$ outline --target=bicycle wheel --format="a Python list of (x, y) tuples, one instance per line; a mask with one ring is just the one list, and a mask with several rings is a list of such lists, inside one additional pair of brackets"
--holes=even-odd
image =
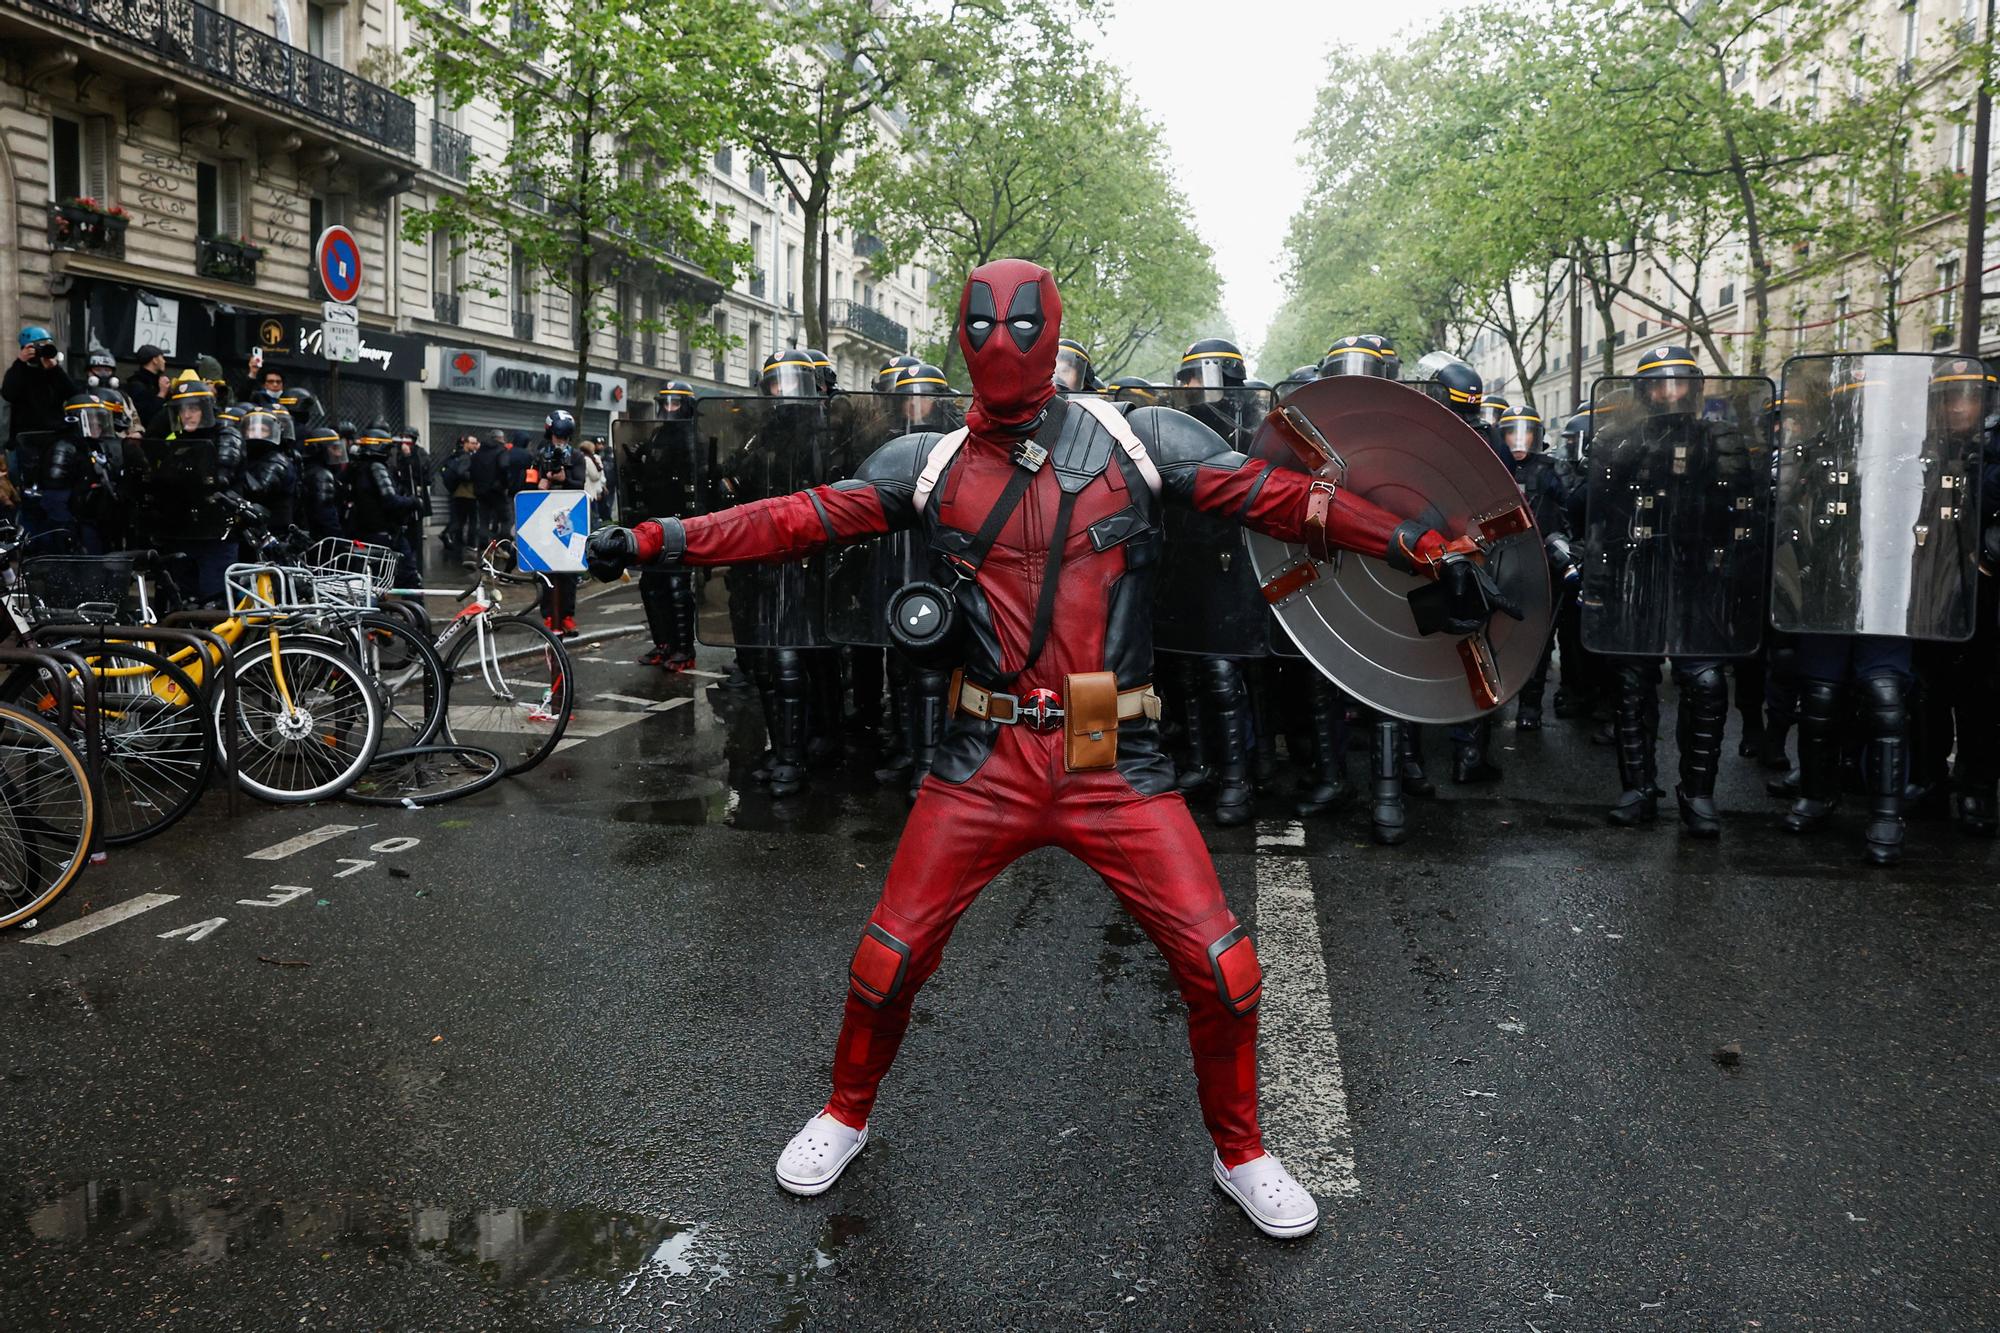
[(0, 928), (25, 920), (40, 912), (75, 880), (85, 864), (96, 822), (96, 803), (82, 761), (69, 741), (46, 721), (24, 710), (0, 705)]
[(378, 749), (383, 728), (380, 698), (359, 666), (321, 640), (266, 636), (236, 656), (237, 708), (233, 726), (224, 720), (225, 700), (219, 690), (215, 702), (217, 734), (230, 736), (240, 785), (258, 798), (283, 804), (313, 801), (340, 793), (361, 774)]
[[(103, 843), (128, 846), (164, 831), (191, 809), (208, 783), (214, 761), (209, 728), (192, 676), (160, 654), (134, 645), (103, 645), (79, 640), (64, 646), (87, 655), (98, 687), (100, 728), (104, 748), (98, 815)], [(0, 701), (26, 707), (61, 726), (56, 692), (42, 670), (16, 670), (0, 684)], [(81, 735), (83, 699), (80, 689), (75, 696), (76, 720), (67, 733)]]
[(384, 727), (381, 748), (386, 751), (429, 745), (444, 723), (447, 692), (445, 668), (428, 639), (412, 629), (403, 617), (371, 613), (363, 615), (355, 632), (360, 663), (375, 682), (382, 699)]
[(474, 794), (496, 783), (506, 773), (502, 757), (490, 750), (467, 746), (420, 746), (379, 753), (369, 768), (344, 794), (345, 799), (361, 804), (415, 807), (439, 804)]
[(533, 768), (554, 751), (569, 723), (573, 686), (570, 658), (558, 638), (539, 624), (490, 616), (477, 617), (452, 645), (446, 659), (448, 682), (448, 717), (446, 733), (450, 743), (492, 750), (501, 756), (511, 777)]

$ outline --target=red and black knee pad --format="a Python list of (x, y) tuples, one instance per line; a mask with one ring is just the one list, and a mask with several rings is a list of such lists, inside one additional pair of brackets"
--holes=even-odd
[(1248, 929), (1238, 923), (1228, 932), (1209, 945), (1207, 950), (1218, 993), (1224, 1005), (1239, 1017), (1249, 1014), (1261, 999), (1263, 974)]
[(853, 994), (871, 1008), (880, 1008), (896, 998), (902, 988), (909, 965), (910, 947), (871, 920), (866, 927), (850, 966), (850, 987)]

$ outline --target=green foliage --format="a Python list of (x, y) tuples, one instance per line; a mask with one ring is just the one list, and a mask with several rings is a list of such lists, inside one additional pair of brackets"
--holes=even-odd
[(700, 178), (706, 161), (743, 120), (740, 91), (766, 55), (767, 33), (754, 0), (509, 0), (487, 0), (475, 20), (425, 0), (404, 0), (416, 36), (404, 92), (434, 93), (454, 108), (471, 105), (513, 128), (507, 149), (493, 161), (474, 156), (463, 189), (404, 215), (406, 235), (446, 233), (463, 249), (503, 257), (516, 247), (531, 271), (568, 297), (578, 341), (578, 413), (582, 408), (590, 331), (642, 323), (600, 301), (620, 281), (653, 286), (675, 310), (669, 321), (714, 336), (700, 312), (712, 298), (713, 284), (688, 280), (668, 262), (671, 255), (725, 282), (748, 255), (730, 236), (726, 211), (704, 200)]
[[(851, 211), (885, 240), (891, 263), (924, 253), (937, 270), (954, 276), (995, 258), (1016, 256), (1050, 268), (1064, 297), (1063, 332), (1089, 347), (1099, 376), (1163, 372), (1186, 340), (1219, 332), (1219, 280), (1211, 251), (1195, 232), (1188, 203), (1169, 172), (1161, 134), (1124, 95), (1121, 76), (1055, 34), (1032, 54), (1013, 56), (959, 99), (914, 122), (902, 154), (872, 154), (858, 168)], [(958, 352), (948, 336), (931, 353), (948, 369)]]

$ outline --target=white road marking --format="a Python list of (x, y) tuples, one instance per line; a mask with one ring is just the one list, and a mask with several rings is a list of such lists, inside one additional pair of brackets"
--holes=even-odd
[(280, 885), (272, 885), (267, 898), (237, 900), (237, 905), (267, 908), (281, 907), (314, 891), (310, 886)]
[(365, 827), (341, 824), (329, 824), (268, 847), (246, 854), (245, 859), (272, 861), (284, 859), (315, 846)]
[(610, 692), (600, 692), (593, 696), (596, 700), (605, 700), (649, 707), (658, 701), (620, 693)]
[[(1264, 971), (1264, 990), (1260, 1006), (1260, 1120), (1274, 1150), (1303, 1185), (1321, 1197), (1344, 1198), (1359, 1195), (1337, 1034), (1334, 1027), (1325, 955), (1316, 917), (1309, 862), (1301, 857), (1261, 856), (1256, 858), (1258, 950)], [(1269, 835), (1259, 834), (1259, 847), (1304, 847), (1304, 826), (1292, 821)]]
[(218, 917), (205, 920), (161, 934), (157, 938), (164, 939), (183, 937), (188, 942), (197, 942), (206, 938), (227, 923), (227, 919)]
[(86, 915), (78, 920), (23, 941), (27, 945), (60, 946), (178, 899), (178, 895), (146, 893)]
[(1260, 826), (1257, 836), (1258, 850), (1266, 850), (1283, 848), (1302, 849), (1306, 846), (1304, 825), (1292, 820), (1274, 832), (1268, 825)]
[(692, 668), (686, 668), (682, 674), (712, 680), (724, 680), (728, 678), (727, 674)]
[(652, 704), (647, 711), (651, 713), (663, 713), (692, 702), (690, 698), (685, 696), (657, 702)]

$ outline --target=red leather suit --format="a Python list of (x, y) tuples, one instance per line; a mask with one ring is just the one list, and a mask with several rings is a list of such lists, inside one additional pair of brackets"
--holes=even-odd
[[(968, 437), (941, 469), (934, 466), (938, 435), (906, 436), (881, 448), (855, 479), (696, 518), (647, 522), (635, 529), (642, 561), (713, 565), (797, 559), (825, 546), (915, 526), (944, 554), (980, 528), (1015, 471), (1015, 444), (1037, 419), (1056, 443), (959, 602), (968, 620), (965, 678), (986, 684), (1019, 667), (1026, 654), (1063, 490), (1075, 491), (1051, 629), (1041, 656), (1011, 689), (1021, 695), (1043, 685), (1061, 693), (1066, 674), (1113, 670), (1123, 691), (1151, 680), (1151, 611), (1163, 502), (1190, 505), (1289, 541), (1303, 541), (1309, 477), (1243, 457), (1185, 414), (1141, 408), (1125, 418), (1142, 449), (1121, 443), (1093, 415), (1050, 391), (1061, 304), (1047, 271), (1016, 260), (976, 269), (962, 298), (959, 338), (972, 370), (975, 398)], [(992, 878), (1028, 850), (1061, 846), (1098, 872), (1167, 959), (1186, 1005), (1202, 1115), (1225, 1164), (1233, 1167), (1263, 1152), (1257, 1118), (1256, 1013), (1262, 978), (1251, 941), (1224, 899), (1214, 868), (1147, 718), (1120, 724), (1116, 768), (1066, 772), (1061, 732), (979, 720), (955, 711), (936, 765), (918, 794), (882, 893), (853, 958), (828, 1112), (860, 1128), (903, 1038), (916, 992), (935, 969), (958, 917)], [(1326, 525), (1333, 545), (1385, 556), (1400, 525), (1396, 516), (1340, 491)]]

